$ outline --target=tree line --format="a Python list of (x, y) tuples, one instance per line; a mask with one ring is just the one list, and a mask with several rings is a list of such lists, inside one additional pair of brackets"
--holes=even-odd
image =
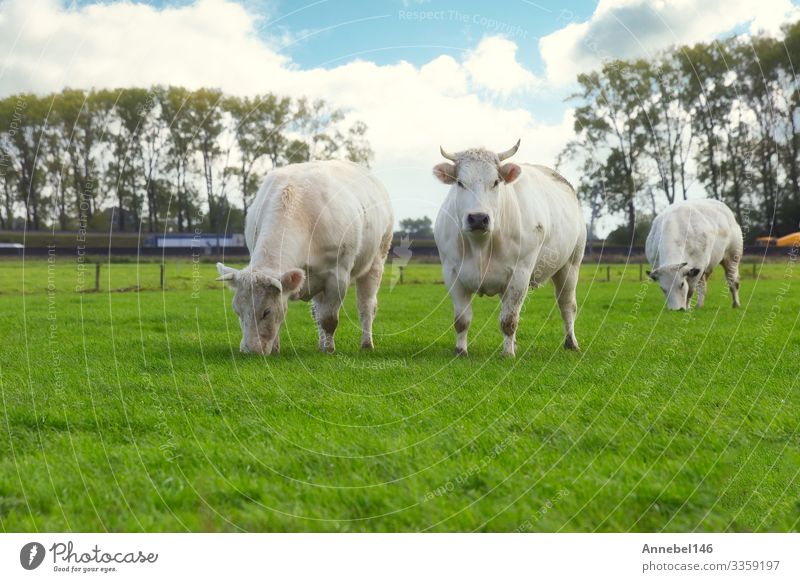
[(265, 174), (273, 167), (315, 159), (343, 158), (368, 165), (374, 155), (366, 138), (366, 125), (359, 121), (350, 122), (343, 111), (322, 100), (295, 99), (269, 94), (252, 97), (229, 96), (216, 89), (187, 90), (183, 87), (159, 87), (85, 91), (71, 88), (52, 95), (19, 94), (0, 99), (0, 229), (42, 228), (135, 231), (191, 231), (199, 226), (212, 232), (241, 231), (244, 216)]
[(578, 76), (579, 91), (571, 98), (576, 103), (574, 129), (575, 136), (562, 153), (559, 161), (570, 160), (581, 167), (579, 194), (591, 210), (590, 232), (602, 213), (623, 213), (627, 219), (617, 234), (624, 234), (625, 242), (641, 243), (646, 235), (646, 225), (662, 206), (684, 199), (694, 187), (705, 191), (706, 196), (726, 202), (736, 214), (748, 240), (762, 234), (781, 235), (798, 230), (800, 219), (800, 97), (795, 69), (800, 63), (800, 22), (785, 27), (783, 39), (764, 36), (740, 37), (676, 48), (651, 59), (606, 61), (600, 70)]

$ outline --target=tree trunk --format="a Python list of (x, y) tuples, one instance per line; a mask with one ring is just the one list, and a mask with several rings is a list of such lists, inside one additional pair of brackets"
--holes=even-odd
[(630, 244), (632, 245), (634, 241), (635, 234), (636, 220), (635, 205), (632, 195), (628, 202), (627, 208), (628, 218), (628, 228), (630, 239)]

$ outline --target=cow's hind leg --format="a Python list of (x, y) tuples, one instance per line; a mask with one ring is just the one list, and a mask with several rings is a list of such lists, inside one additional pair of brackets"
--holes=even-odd
[(333, 353), (335, 349), (334, 335), (339, 321), (339, 313), (349, 282), (349, 277), (343, 275), (339, 278), (332, 278), (326, 285), (325, 290), (313, 298), (313, 313), (317, 322), (319, 334), (319, 349), (324, 352)]
[(740, 279), (738, 265), (739, 267), (739, 256), (723, 259), (722, 264), (725, 271), (726, 280), (732, 296), (733, 302), (732, 307), (737, 309), (740, 305), (739, 296)]
[(369, 271), (356, 280), (356, 288), (358, 309), (362, 330), (361, 349), (374, 349), (373, 337), (372, 330), (374, 318), (377, 310), (377, 295), (380, 285), (384, 268), (384, 257), (377, 257)]
[(565, 336), (564, 347), (573, 350), (579, 350), (579, 345), (574, 332), (574, 324), (577, 312), (576, 290), (579, 272), (579, 264), (568, 263), (557, 272), (552, 278), (555, 288), (555, 293), (556, 297), (564, 324)]

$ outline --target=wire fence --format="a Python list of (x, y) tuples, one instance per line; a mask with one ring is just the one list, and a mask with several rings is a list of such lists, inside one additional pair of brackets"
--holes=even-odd
[[(93, 262), (77, 263), (73, 257), (57, 258), (52, 260), (32, 259), (26, 260), (0, 261), (0, 295), (57, 292), (89, 293), (116, 292), (187, 291), (194, 293), (221, 288), (222, 283), (216, 281), (217, 274), (215, 264), (180, 260), (141, 263)], [(649, 266), (643, 261), (625, 263), (583, 263), (580, 275), (581, 282), (591, 281), (597, 283), (639, 282), (646, 279)], [(443, 284), (439, 263), (425, 263), (393, 264), (390, 258), (386, 265), (383, 280), (383, 286), (431, 284)], [(743, 279), (784, 278), (785, 270), (783, 262), (744, 262), (740, 267), (740, 275)], [(240, 269), (245, 266), (244, 262), (234, 262), (229, 265)], [(723, 277), (720, 266), (712, 276)]]

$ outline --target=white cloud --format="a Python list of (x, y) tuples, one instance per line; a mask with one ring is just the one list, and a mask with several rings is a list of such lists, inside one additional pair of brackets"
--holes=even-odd
[(648, 56), (671, 45), (707, 41), (749, 23), (751, 32), (777, 33), (782, 23), (800, 17), (800, 9), (788, 0), (601, 0), (589, 21), (571, 23), (540, 40), (539, 48), (546, 67), (548, 81), (559, 85), (574, 81), (577, 74), (596, 68), (605, 59)]
[(529, 89), (533, 87), (536, 80), (533, 74), (522, 66), (516, 59), (517, 45), (512, 41), (501, 36), (485, 37), (474, 51), (470, 51), (464, 64), (473, 81), (480, 87), (504, 96), (523, 89)]
[(491, 92), (474, 92), (477, 87), (505, 95), (533, 83), (533, 76), (515, 60), (516, 44), (504, 38), (486, 38), (462, 61), (443, 54), (420, 67), (404, 62), (384, 66), (359, 59), (334, 68), (301, 69), (257, 36), (258, 19), (238, 4), (223, 0), (201, 0), (193, 4), (162, 9), (131, 3), (89, 5), (78, 9), (66, 9), (57, 0), (10, 0), (0, 6), (0, 54), (5, 55), (0, 75), (0, 96), (28, 90), (41, 93), (71, 88), (147, 86), (155, 84), (216, 87), (233, 94), (254, 94), (270, 91), (297, 97), (322, 98), (351, 112), (351, 118), (364, 120), (369, 127), (368, 137), (377, 155), (372, 169), (383, 177), (395, 203), (397, 217), (435, 214), (445, 191), (431, 176), (431, 166), (439, 162), (438, 145), (455, 150), (477, 145), (506, 150), (521, 136), (522, 146), (518, 159), (550, 164), (573, 131), (569, 120), (551, 126), (537, 122), (529, 111), (491, 100)]
[(245, 92), (251, 84), (254, 64), (267, 71), (283, 67), (287, 61), (255, 36), (254, 17), (238, 4), (216, 0), (200, 0), (195, 5), (160, 10), (143, 4), (123, 3), (108, 5), (94, 4), (75, 10), (64, 9), (58, 0), (12, 0), (1, 5), (4, 17), (0, 24), (0, 51), (5, 57), (0, 79), (0, 93), (7, 94), (23, 89), (42, 92), (61, 89), (64, 85), (85, 87), (98, 86), (106, 87), (168, 83), (191, 86), (202, 84), (223, 87), (230, 91)]

